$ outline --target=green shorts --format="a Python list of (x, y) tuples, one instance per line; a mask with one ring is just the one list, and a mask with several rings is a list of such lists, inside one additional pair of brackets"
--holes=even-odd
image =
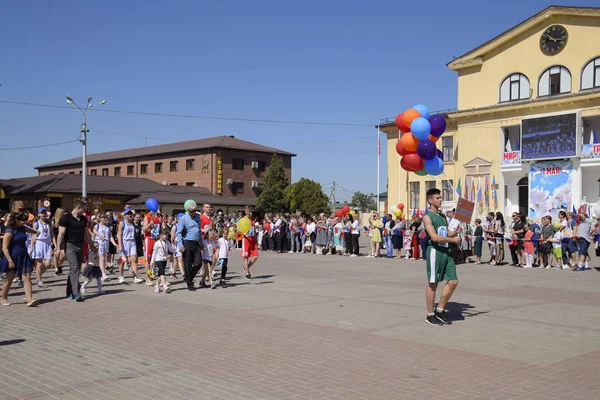
[(554, 256), (557, 260), (562, 259), (562, 248), (560, 247), (553, 247), (553, 254)]
[(426, 266), (428, 281), (430, 283), (437, 283), (442, 281), (457, 280), (456, 267), (451, 254), (445, 252), (441, 252), (433, 248), (428, 246), (426, 252)]

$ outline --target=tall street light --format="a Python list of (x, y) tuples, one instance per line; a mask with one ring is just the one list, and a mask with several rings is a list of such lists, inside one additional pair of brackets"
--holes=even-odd
[[(92, 98), (90, 95), (87, 99), (87, 104), (85, 108), (81, 109), (73, 100), (70, 96), (66, 96), (66, 102), (71, 105), (79, 111), (82, 115), (83, 119), (80, 130), (81, 134), (80, 141), (82, 144), (83, 149), (82, 166), (82, 197), (87, 198), (87, 132), (89, 132), (86, 121), (87, 113), (93, 111), (91, 110), (96, 109), (92, 107)], [(102, 105), (106, 103), (106, 100), (102, 100), (96, 107), (97, 108)]]

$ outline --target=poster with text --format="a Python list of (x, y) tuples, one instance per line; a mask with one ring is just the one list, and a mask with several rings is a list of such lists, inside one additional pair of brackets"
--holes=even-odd
[(556, 219), (559, 210), (571, 210), (572, 206), (572, 183), (573, 165), (571, 161), (549, 161), (547, 162), (540, 162), (531, 164), (529, 180), (529, 217), (541, 218), (546, 215), (550, 215)]

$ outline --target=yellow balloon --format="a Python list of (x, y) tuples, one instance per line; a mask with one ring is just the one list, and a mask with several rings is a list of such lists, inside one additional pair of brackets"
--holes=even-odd
[(395, 212), (394, 212), (397, 217), (401, 217), (402, 213), (402, 210), (398, 209), (396, 209)]
[(353, 216), (357, 215), (355, 214), (357, 213), (353, 210), (351, 210), (347, 213)]
[(237, 223), (238, 231), (240, 231), (244, 234), (249, 232), (251, 228), (251, 223), (250, 219), (246, 217), (242, 217)]

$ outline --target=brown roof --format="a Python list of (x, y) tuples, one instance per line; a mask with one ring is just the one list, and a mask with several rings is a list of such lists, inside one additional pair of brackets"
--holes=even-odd
[[(188, 199), (193, 199), (199, 203), (211, 203), (217, 205), (254, 205), (255, 199), (218, 196), (213, 195), (208, 188), (200, 187), (176, 186), (168, 186), (143, 178), (110, 177), (104, 176), (92, 176), (88, 175), (87, 180), (88, 195), (92, 196), (97, 195), (130, 195), (133, 199), (126, 202), (133, 204), (145, 204), (146, 199), (152, 197), (164, 204), (184, 203)], [(0, 188), (8, 195), (55, 192), (56, 193), (81, 193), (81, 186), (82, 182), (81, 175), (73, 174), (62, 174), (56, 175), (40, 176), (0, 180)]]
[[(258, 144), (238, 139), (233, 136), (219, 136), (214, 137), (160, 145), (107, 152), (88, 155), (88, 163), (107, 161), (111, 160), (126, 159), (156, 155), (161, 155), (185, 151), (215, 148), (234, 149), (291, 156), (296, 156), (296, 154)], [(62, 167), (82, 163), (82, 158), (80, 157), (43, 165), (36, 167), (36, 170), (55, 167)]]

